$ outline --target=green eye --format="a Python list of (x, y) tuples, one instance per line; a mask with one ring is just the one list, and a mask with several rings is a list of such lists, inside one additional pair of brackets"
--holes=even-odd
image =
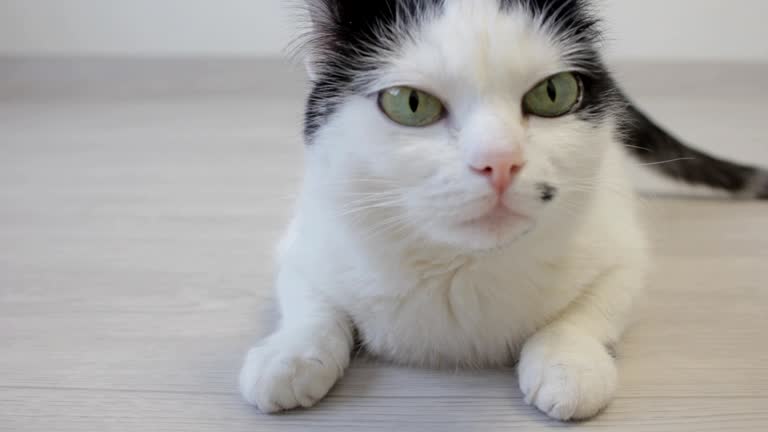
[(565, 72), (553, 76), (538, 85), (525, 96), (523, 104), (525, 112), (532, 115), (549, 118), (559, 117), (570, 113), (580, 101), (582, 88), (579, 80), (573, 73)]
[(383, 91), (379, 94), (379, 104), (383, 112), (392, 120), (402, 125), (412, 127), (424, 127), (435, 123), (442, 118), (444, 111), (444, 106), (436, 97), (421, 91), (407, 87), (394, 87)]

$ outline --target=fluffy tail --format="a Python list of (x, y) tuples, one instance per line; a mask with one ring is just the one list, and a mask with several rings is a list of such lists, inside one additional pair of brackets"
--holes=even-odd
[(657, 125), (643, 113), (630, 104), (627, 109), (627, 116), (621, 127), (622, 138), (631, 154), (647, 164), (651, 168), (668, 177), (694, 185), (701, 185), (729, 192), (736, 196), (751, 199), (768, 199), (768, 170), (736, 163), (717, 158), (689, 147)]

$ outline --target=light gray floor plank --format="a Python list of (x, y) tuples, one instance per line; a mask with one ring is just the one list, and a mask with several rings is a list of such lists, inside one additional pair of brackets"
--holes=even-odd
[[(202, 67), (196, 62), (133, 63), (0, 60), (0, 431), (120, 431), (419, 430), (521, 430), (562, 428), (522, 404), (511, 370), (446, 372), (398, 368), (361, 358), (319, 409), (274, 417), (263, 416), (242, 404), (234, 388), (243, 351), (272, 323), (271, 290), (273, 245), (290, 213), (291, 200), (301, 176), (300, 116), (303, 87), (300, 74), (278, 63), (241, 61)], [(574, 427), (585, 430), (767, 431), (768, 427), (768, 205), (704, 199), (659, 198), (646, 202), (658, 256), (646, 307), (621, 347), (622, 385), (617, 401), (597, 420)], [(768, 165), (767, 111), (759, 91), (768, 66), (624, 65), (619, 68), (628, 88), (647, 109), (704, 149)], [(672, 190), (638, 172), (639, 186), (671, 194)]]

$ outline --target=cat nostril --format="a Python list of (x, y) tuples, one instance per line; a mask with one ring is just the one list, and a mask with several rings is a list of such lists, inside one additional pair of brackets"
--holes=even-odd
[(488, 177), (492, 177), (494, 175), (495, 171), (493, 167), (491, 166), (487, 166), (483, 168), (478, 168), (480, 167), (470, 165), (470, 169), (476, 173), (480, 175)]
[[(490, 177), (494, 176), (496, 174), (504, 171), (503, 167), (498, 167), (494, 168), (493, 166), (487, 166), (481, 169), (474, 167), (470, 167), (479, 174)], [(523, 164), (519, 165), (509, 165), (509, 173), (514, 176), (520, 173), (524, 166)]]

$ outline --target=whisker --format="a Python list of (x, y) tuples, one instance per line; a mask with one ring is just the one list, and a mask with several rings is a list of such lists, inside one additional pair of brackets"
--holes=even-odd
[(631, 148), (640, 150), (645, 151), (650, 153), (654, 152), (651, 149), (644, 147), (626, 144), (622, 145), (627, 148)]
[(394, 180), (383, 179), (379, 178), (351, 178), (335, 181), (327, 181), (322, 183), (323, 185), (328, 186), (342, 186), (360, 184), (389, 185), (398, 185), (398, 182)]
[(665, 161), (641, 164), (641, 166), (653, 166), (667, 164), (682, 161), (698, 160), (696, 158), (692, 158), (688, 157), (686, 158), (678, 158)]
[(368, 235), (364, 239), (365, 242), (379, 236), (387, 234), (394, 234), (403, 229), (407, 228), (407, 220), (400, 215), (396, 215), (385, 219), (381, 221), (376, 225), (373, 226), (372, 229), (368, 230)]
[(403, 203), (399, 201), (391, 201), (389, 202), (383, 202), (377, 203), (356, 207), (341, 208), (342, 212), (337, 215), (342, 216), (347, 216), (352, 214), (361, 213), (369, 210), (380, 209), (391, 209), (399, 207)]

